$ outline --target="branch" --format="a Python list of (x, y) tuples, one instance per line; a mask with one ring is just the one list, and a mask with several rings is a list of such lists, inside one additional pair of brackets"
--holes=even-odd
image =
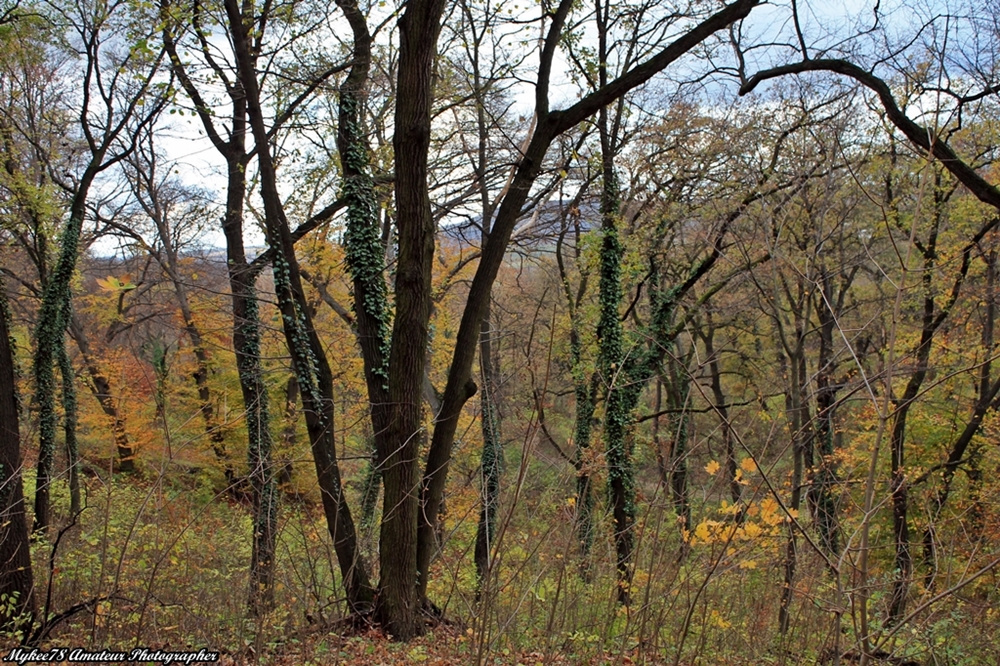
[(934, 134), (932, 130), (915, 123), (899, 107), (889, 87), (884, 80), (850, 62), (838, 59), (819, 59), (785, 65), (758, 72), (742, 84), (739, 91), (740, 95), (746, 95), (764, 81), (786, 75), (820, 71), (827, 71), (852, 78), (877, 94), (889, 120), (915, 145), (933, 156), (980, 200), (1000, 210), (1000, 189), (989, 183), (955, 153), (951, 147)]
[[(340, 210), (346, 206), (346, 202), (342, 197), (338, 199), (308, 219), (291, 232), (292, 244), (296, 242), (323, 223), (327, 221)], [(273, 250), (269, 248), (254, 259), (250, 264), (251, 274), (258, 274), (273, 258), (274, 254)]]

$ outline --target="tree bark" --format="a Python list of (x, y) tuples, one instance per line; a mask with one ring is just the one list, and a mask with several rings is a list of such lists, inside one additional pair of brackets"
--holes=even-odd
[(497, 515), (499, 508), (501, 478), (503, 467), (503, 452), (501, 434), (501, 425), (497, 396), (500, 384), (498, 361), (494, 353), (492, 329), (488, 310), (481, 329), (480, 360), (482, 384), (481, 397), (481, 426), (483, 441), (481, 460), (481, 503), (474, 552), (477, 575), (477, 593), (481, 593), (487, 585), (492, 563), (492, 551), (495, 544)]
[(128, 437), (125, 415), (120, 409), (113, 394), (110, 382), (100, 366), (91, 348), (83, 326), (75, 313), (70, 313), (69, 326), (70, 335), (76, 343), (91, 379), (90, 386), (91, 391), (101, 406), (102, 410), (109, 419), (118, 459), (118, 471), (135, 472), (134, 459), (137, 452)]
[(0, 604), (0, 629), (7, 630), (31, 625), (36, 609), (22, 478), (23, 461), (20, 450), (19, 407), (14, 341), (11, 332), (4, 288), (0, 281), (0, 564), (0, 594), (17, 597), (13, 604)]
[(247, 609), (251, 615), (257, 615), (268, 608), (273, 597), (272, 585), (279, 498), (274, 491), (273, 444), (270, 428), (270, 404), (261, 366), (261, 333), (256, 286), (257, 271), (247, 262), (243, 237), (244, 205), (246, 194), (246, 173), (250, 158), (246, 145), (247, 131), (247, 102), (241, 90), (229, 86), (227, 93), (232, 103), (230, 136), (225, 141), (216, 130), (214, 118), (178, 55), (169, 0), (160, 0), (164, 45), (170, 59), (172, 69), (187, 94), (193, 101), (206, 133), (226, 162), (227, 176), (226, 207), (221, 221), (227, 249), (227, 267), (233, 316), (233, 343), (247, 429), (248, 465), (254, 511), (253, 542), (250, 566), (250, 584)]
[(248, 30), (254, 25), (252, 17), (244, 16), (237, 0), (226, 0), (225, 5), (240, 84), (245, 95), (247, 113), (256, 148), (267, 241), (271, 252), (276, 295), (286, 341), (300, 387), (313, 456), (327, 520), (351, 609), (356, 612), (367, 613), (373, 598), (373, 591), (359, 554), (357, 535), (350, 509), (344, 497), (334, 438), (332, 375), (323, 346), (313, 326), (309, 307), (304, 294), (292, 237), (277, 186), (277, 178), (261, 102), (259, 84)]

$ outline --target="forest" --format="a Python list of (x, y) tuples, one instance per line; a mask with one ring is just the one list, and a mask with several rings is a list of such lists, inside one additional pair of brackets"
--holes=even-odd
[(1000, 362), (996, 330), (1000, 275), (1000, 5), (969, 0), (861, 0), (836, 6), (810, 0), (507, 0), (0, 0), (0, 660), (94, 660), (166, 663), (186, 656), (233, 664), (807, 664), (980, 665), (1000, 663)]

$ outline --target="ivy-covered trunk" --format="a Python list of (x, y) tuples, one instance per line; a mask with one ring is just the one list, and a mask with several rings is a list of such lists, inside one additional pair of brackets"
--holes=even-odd
[(633, 526), (635, 519), (635, 481), (627, 432), (631, 422), (631, 406), (627, 396), (629, 379), (624, 372), (624, 338), (620, 316), (621, 292), (621, 261), (623, 250), (618, 233), (620, 194), (606, 135), (606, 112), (602, 110), (603, 187), (601, 204), (602, 224), (602, 242), (600, 256), (600, 316), (597, 330), (599, 342), (599, 367), (605, 387), (604, 443), (608, 470), (608, 490), (612, 512), (618, 582), (618, 601), (622, 604), (629, 604), (632, 574), (631, 563), (634, 544)]
[(80, 467), (77, 434), (78, 412), (77, 407), (76, 378), (64, 339), (58, 351), (58, 359), (62, 384), (62, 403), (64, 414), (64, 441), (67, 457), (68, 475), (70, 494), (70, 514), (75, 516), (81, 509), (81, 502), (79, 478)]
[(357, 533), (350, 509), (345, 499), (336, 453), (333, 405), (332, 374), (323, 346), (313, 326), (309, 308), (305, 298), (291, 233), (277, 186), (277, 177), (260, 97), (254, 54), (249, 35), (253, 17), (245, 16), (237, 0), (226, 0), (225, 5), (240, 84), (245, 95), (247, 115), (256, 148), (267, 242), (273, 255), (272, 265), (276, 295), (286, 342), (300, 388), (310, 442), (326, 518), (351, 608), (358, 612), (367, 612), (375, 595), (359, 555)]
[[(260, 323), (257, 298), (252, 284), (244, 281), (243, 275), (233, 276), (231, 266), (231, 283), (234, 289), (234, 307), (240, 305), (240, 316), (235, 324), (234, 339), (241, 386), (247, 411), (246, 419), (248, 434), (248, 467), (253, 506), (253, 541), (250, 566), (250, 586), (248, 609), (252, 615), (261, 615), (273, 606), (273, 577), (279, 501), (273, 463), (273, 443), (269, 427), (270, 419), (267, 392), (260, 363)], [(248, 404), (248, 399), (256, 399), (256, 404)]]
[(0, 603), (0, 630), (14, 629), (23, 619), (30, 627), (36, 608), (33, 592), (34, 588), (22, 479), (23, 460), (20, 452), (19, 407), (14, 341), (12, 336), (4, 286), (0, 281), (0, 563), (0, 596), (15, 600), (11, 603)]
[[(55, 267), (47, 277), (36, 327), (34, 361), (35, 399), (38, 405), (39, 423), (39, 448), (36, 478), (34, 531), (46, 530), (50, 522), (50, 491), (55, 449), (56, 430), (58, 419), (55, 406), (55, 375), (54, 368), (59, 349), (64, 345), (71, 281), (78, 257), (80, 236), (85, 214), (86, 199), (98, 171), (93, 163), (83, 173), (72, 201), (69, 216), (60, 238), (60, 253)], [(131, 457), (121, 460), (121, 470), (128, 471), (133, 470)]]
[[(233, 313), (233, 340), (247, 432), (247, 458), (253, 509), (253, 524), (248, 609), (251, 615), (258, 615), (269, 609), (273, 601), (273, 576), (279, 497), (276, 491), (272, 435), (270, 429), (270, 404), (261, 366), (261, 327), (256, 289), (256, 273), (247, 262), (243, 238), (243, 209), (246, 193), (245, 171), (249, 158), (245, 151), (245, 130), (233, 132), (227, 155), (227, 208), (222, 220), (227, 249), (227, 263)], [(237, 103), (232, 116), (234, 127), (246, 128), (245, 108)]]
[(352, 65), (340, 89), (337, 143), (341, 161), (342, 179), (341, 193), (347, 212), (347, 222), (344, 237), (347, 264), (352, 278), (355, 333), (362, 353), (370, 411), (370, 443), (372, 455), (365, 473), (362, 492), (361, 526), (366, 532), (373, 527), (382, 471), (378, 434), (386, 431), (389, 415), (388, 380), (390, 310), (385, 272), (386, 240), (382, 236), (378, 215), (379, 208), (370, 163), (370, 148), (363, 117), (371, 60), (371, 38), (365, 18), (355, 0), (340, 0), (338, 4), (347, 19), (353, 34)]
[(497, 401), (500, 382), (498, 363), (493, 345), (493, 333), (488, 310), (482, 324), (480, 347), (480, 360), (482, 383), (480, 398), (483, 445), (481, 459), (481, 501), (474, 552), (477, 575), (477, 588), (480, 592), (487, 583), (492, 561), (491, 556), (496, 534), (497, 513), (499, 509), (500, 487), (503, 464), (503, 452), (501, 434), (501, 424)]

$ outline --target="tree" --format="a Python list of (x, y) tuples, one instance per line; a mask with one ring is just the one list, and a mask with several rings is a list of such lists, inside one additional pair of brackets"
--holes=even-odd
[(20, 449), (20, 415), (14, 347), (5, 291), (0, 281), (0, 559), (4, 564), (0, 571), (0, 629), (12, 629), (25, 622), (30, 627), (35, 611), (34, 589), (22, 479), (23, 459)]
[[(869, 66), (856, 64), (855, 55), (846, 51), (846, 44), (833, 51), (807, 45), (798, 14), (794, 12), (797, 42), (791, 49), (801, 60), (763, 68), (748, 76), (746, 63), (741, 56), (738, 70), (741, 94), (748, 94), (763, 82), (777, 77), (821, 72), (835, 74), (852, 80), (874, 95), (888, 122), (928, 159), (934, 159), (982, 202), (1000, 211), (1000, 190), (979, 173), (973, 161), (962, 157), (948, 141), (960, 123), (963, 111), (996, 94), (997, 88), (991, 72), (967, 61), (963, 55), (952, 56), (946, 49), (953, 30), (963, 30), (964, 21), (956, 28), (946, 27), (941, 34), (945, 42), (919, 46), (931, 52), (942, 69), (946, 60), (964, 69), (965, 78), (939, 72), (949, 83), (943, 89), (932, 67), (920, 72), (900, 70), (881, 75), (877, 71), (906, 60), (898, 57), (911, 52), (911, 41), (898, 46), (887, 40), (888, 53), (868, 52)], [(907, 415), (925, 380), (932, 340), (956, 301), (969, 268), (973, 244), (963, 250), (963, 259), (950, 294), (939, 308), (928, 282), (937, 257), (934, 241), (915, 246), (924, 258), (923, 287), (925, 294), (920, 340), (915, 350), (916, 366), (901, 396), (892, 398), (895, 407), (891, 429), (892, 503), (893, 507), (896, 577), (889, 614), (890, 623), (899, 622), (904, 615), (912, 568), (912, 560), (908, 520), (908, 481), (904, 465)], [(908, 81), (911, 95), (902, 99), (917, 100), (922, 92), (937, 92), (947, 102), (944, 108), (932, 109), (926, 116), (932, 125), (923, 126), (908, 116), (905, 103), (901, 105), (888, 77), (895, 74)], [(995, 227), (1000, 218), (995, 218), (980, 227), (971, 237), (976, 244)], [(862, 591), (862, 630), (867, 632), (867, 595)], [(933, 193), (936, 202), (942, 194), (936, 186)], [(933, 219), (940, 219), (940, 213), (933, 213)], [(882, 17), (876, 7), (876, 20)]]
[[(53, 20), (64, 23), (71, 43), (82, 61), (83, 77), (78, 129), (86, 146), (87, 155), (82, 159), (82, 172), (77, 176), (59, 180), (59, 185), (72, 195), (67, 218), (60, 237), (59, 257), (45, 285), (35, 334), (34, 373), (40, 422), (40, 437), (35, 504), (35, 530), (44, 530), (49, 524), (49, 488), (55, 443), (56, 412), (54, 402), (54, 361), (64, 343), (70, 297), (70, 284), (78, 258), (80, 237), (91, 189), (99, 176), (122, 161), (134, 148), (135, 137), (127, 131), (135, 123), (141, 126), (153, 123), (167, 100), (166, 90), (155, 87), (162, 54), (147, 46), (152, 34), (128, 34), (128, 23), (123, 16), (129, 9), (120, 5), (109, 8), (84, 4), (77, 5), (78, 16), (54, 7)], [(135, 48), (114, 49), (111, 33), (121, 40), (139, 42)], [(129, 453), (120, 462), (124, 472), (135, 468)]]

